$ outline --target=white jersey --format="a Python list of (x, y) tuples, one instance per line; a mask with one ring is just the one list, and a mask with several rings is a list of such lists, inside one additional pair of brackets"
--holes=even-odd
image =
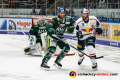
[[(84, 40), (88, 38), (88, 37), (95, 36), (94, 32), (95, 34), (95, 28), (97, 27), (101, 27), (101, 24), (98, 19), (94, 16), (89, 16), (89, 20), (86, 24), (83, 20), (82, 17), (77, 20), (75, 24), (75, 27), (77, 31), (81, 31), (82, 33), (82, 35), (86, 34), (90, 34), (89, 35), (82, 36), (84, 37), (79, 39), (82, 40)], [(93, 33), (91, 34), (88, 33)]]

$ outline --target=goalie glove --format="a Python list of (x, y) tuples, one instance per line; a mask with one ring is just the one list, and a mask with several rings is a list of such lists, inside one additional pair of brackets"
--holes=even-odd
[(96, 28), (96, 30), (95, 30), (97, 34), (98, 35), (102, 34), (103, 31), (102, 28)]
[(79, 32), (76, 32), (76, 36), (79, 38), (83, 38), (82, 32), (81, 31), (77, 31)]

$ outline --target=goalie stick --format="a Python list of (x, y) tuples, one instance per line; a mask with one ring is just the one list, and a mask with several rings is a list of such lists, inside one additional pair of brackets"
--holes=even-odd
[[(94, 59), (93, 57), (90, 56), (83, 52), (79, 50), (73, 46), (69, 44), (63, 40), (59, 38), (55, 35), (52, 35), (52, 37), (54, 37), (59, 40), (66, 44), (67, 44), (76, 50), (80, 52), (85, 55), (91, 59)], [(97, 59), (103, 58), (105, 56), (98, 56), (100, 57), (96, 57), (95, 59)]]

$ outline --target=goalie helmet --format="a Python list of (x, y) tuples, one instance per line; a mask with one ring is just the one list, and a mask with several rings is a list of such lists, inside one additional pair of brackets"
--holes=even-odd
[(40, 21), (41, 20), (45, 20), (45, 19), (42, 15), (41, 18), (40, 16), (38, 20)]
[(39, 23), (37, 24), (44, 25), (45, 21), (45, 19), (42, 15), (41, 17), (39, 17), (38, 22)]
[(90, 11), (88, 8), (84, 8), (81, 10), (81, 14), (84, 13), (88, 13), (89, 15)]

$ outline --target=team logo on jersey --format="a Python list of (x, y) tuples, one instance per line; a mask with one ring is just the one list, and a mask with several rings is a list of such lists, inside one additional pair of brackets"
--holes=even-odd
[(94, 28), (87, 28), (80, 30), (83, 31), (87, 33), (88, 35), (92, 30), (93, 32)]
[(65, 24), (59, 24), (60, 27), (65, 27)]
[(47, 27), (42, 26), (44, 27), (39, 27), (39, 29), (45, 29)]
[(91, 21), (90, 24), (91, 25), (95, 24), (95, 22), (93, 21)]
[(83, 26), (84, 26), (84, 23), (80, 24)]

